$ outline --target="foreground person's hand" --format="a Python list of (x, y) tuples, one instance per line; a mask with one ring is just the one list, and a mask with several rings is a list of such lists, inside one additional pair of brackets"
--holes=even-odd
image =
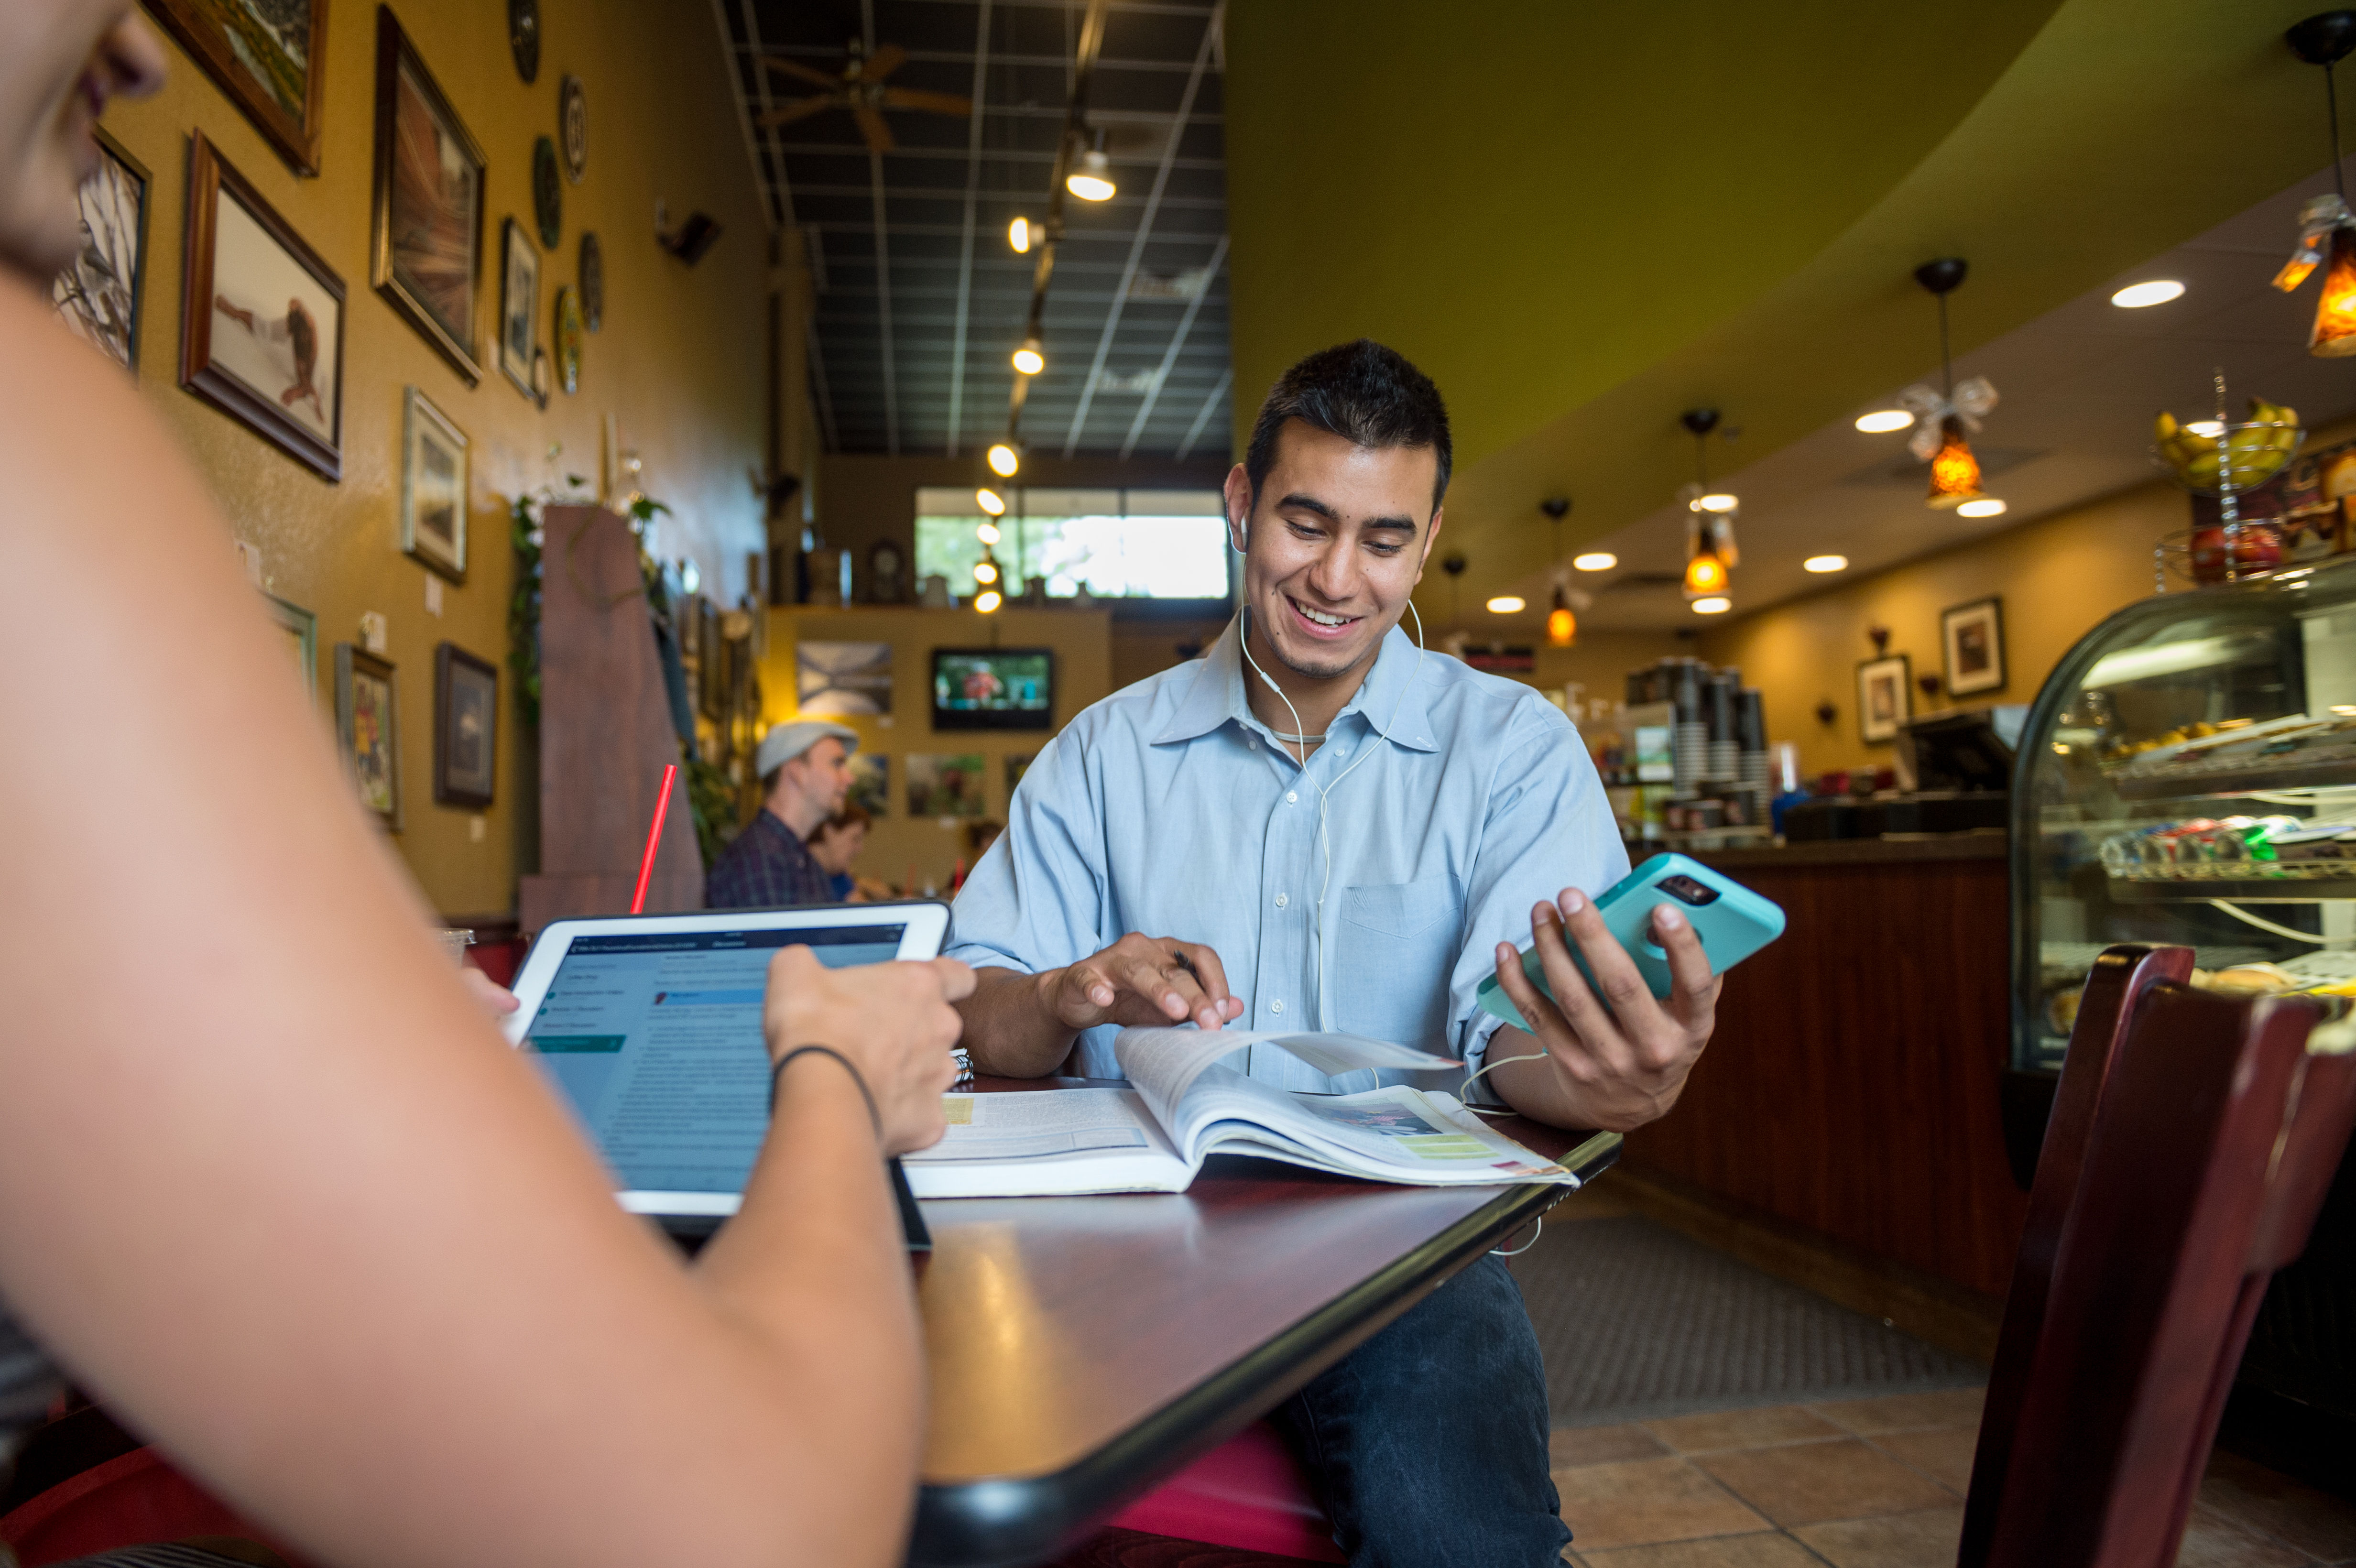
[[(947, 958), (828, 969), (806, 945), (783, 948), (769, 965), (763, 1026), (772, 1063), (799, 1045), (824, 1045), (850, 1059), (873, 1098), (884, 1154), (897, 1154), (931, 1146), (945, 1130), (940, 1096), (954, 1082), (958, 1070), (950, 1052), (961, 1031), (961, 1019), (950, 1004), (972, 993), (974, 973), (963, 963)], [(841, 1073), (840, 1066), (814, 1053), (795, 1062), (778, 1089), (782, 1097), (798, 1074)]]
[[(1558, 905), (1540, 903), (1533, 911), (1534, 944), (1553, 994), (1551, 1001), (1532, 984), (1512, 945), (1500, 944), (1496, 955), (1498, 979), (1546, 1052), (1564, 1100), (1580, 1107), (1582, 1125), (1622, 1132), (1658, 1118), (1673, 1105), (1711, 1034), (1719, 983), (1689, 922), (1670, 905), (1655, 908), (1651, 936), (1665, 953), (1673, 982), (1667, 999), (1655, 999), (1639, 969), (1582, 892), (1566, 889)], [(1597, 979), (1591, 988), (1566, 946), (1566, 930)]]
[(1038, 976), (1049, 1011), (1063, 1025), (1076, 1031), (1111, 1023), (1131, 1026), (1169, 1027), (1192, 1020), (1205, 1029), (1216, 1029), (1242, 1015), (1243, 1002), (1231, 995), (1217, 955), (1207, 945), (1131, 933), (1091, 957)]
[(461, 968), (462, 981), (473, 999), (496, 1023), (519, 1008), (519, 1000), (510, 989), (498, 984), (480, 970), (468, 965)]

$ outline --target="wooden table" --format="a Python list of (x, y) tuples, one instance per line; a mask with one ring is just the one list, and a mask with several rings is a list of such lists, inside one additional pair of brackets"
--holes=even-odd
[[(919, 1568), (1007, 1568), (1044, 1561), (1103, 1518), (1269, 1410), (1455, 1273), (1570, 1193), (1560, 1185), (1434, 1189), (1373, 1185), (1258, 1159), (1215, 1157), (1185, 1194), (925, 1201), (936, 1250), (918, 1266), (931, 1378), (929, 1429), (909, 1561)], [(1499, 1129), (1590, 1179), (1617, 1160), (1617, 1135), (1564, 1133), (1511, 1117)], [(976, 1087), (998, 1093), (1080, 1087), (1084, 1080), (984, 1081)]]

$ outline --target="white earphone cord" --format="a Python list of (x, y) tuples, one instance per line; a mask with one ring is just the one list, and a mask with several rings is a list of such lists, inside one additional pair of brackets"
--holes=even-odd
[[(1374, 752), (1370, 745), (1328, 784), (1316, 786), (1319, 795), (1319, 837), (1323, 859), (1323, 874), (1316, 904), (1317, 1019), (1319, 1029), (1331, 1029), (1326, 1001), (1327, 965), (1323, 920), (1332, 869), (1332, 856), (1327, 824), (1328, 795)], [(1296, 760), (1305, 775), (1307, 752), (1305, 727), (1283, 689), (1257, 663), (1248, 647), (1248, 605), (1245, 605), (1246, 623), (1240, 641), (1246, 662), (1286, 707), (1293, 720), (1295, 734), (1278, 739), (1304, 742)], [(1417, 662), (1395, 705), (1389, 720), (1377, 734), (1386, 742), (1420, 670), (1427, 651), (1419, 616), (1410, 598), (1406, 608), (1415, 618), (1419, 653)]]

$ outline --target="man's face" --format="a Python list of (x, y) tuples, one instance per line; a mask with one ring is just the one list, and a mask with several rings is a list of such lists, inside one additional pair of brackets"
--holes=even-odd
[(830, 817), (841, 809), (851, 783), (847, 752), (842, 741), (825, 736), (798, 757), (788, 761), (781, 770), (781, 782), (809, 808), (822, 808), (817, 815)]
[[(1245, 595), (1263, 645), (1291, 671), (1314, 678), (1338, 677), (1369, 658), (1404, 612), (1440, 526), (1441, 515), (1432, 503), (1438, 455), (1431, 447), (1362, 449), (1349, 441), (1293, 420), (1280, 430), (1275, 462), (1255, 498), (1243, 465), (1231, 470), (1225, 491), (1232, 538), (1245, 552)], [(1249, 515), (1248, 539), (1234, 520)]]

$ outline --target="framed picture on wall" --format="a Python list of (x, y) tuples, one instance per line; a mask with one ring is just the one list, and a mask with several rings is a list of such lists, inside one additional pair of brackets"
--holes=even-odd
[(264, 594), (273, 619), (286, 640), (286, 655), (297, 677), (305, 699), (316, 708), (317, 701), (316, 657), (316, 618), (314, 613), (275, 595)]
[(374, 179), (370, 259), (371, 285), (472, 385), (480, 379), (477, 315), (484, 222), (485, 155), (456, 114), (388, 5), (379, 10)]
[(390, 832), (402, 829), (397, 685), (393, 665), (348, 643), (338, 643), (334, 650), (337, 735), (342, 754), (364, 808), (375, 815)]
[(299, 176), (318, 174), (323, 113), (327, 0), (144, 0), (146, 9), (224, 91)]
[(179, 383), (183, 389), (241, 422), (330, 481), (339, 480), (341, 469), (341, 402), (345, 286), (339, 278), (198, 132), (192, 134), (184, 268)]
[(979, 817), (984, 815), (984, 785), (985, 758), (980, 754), (912, 754), (905, 759), (908, 816), (918, 818)]
[(536, 341), (535, 325), (539, 282), (539, 256), (523, 227), (510, 216), (503, 223), (503, 270), (499, 362), (502, 371), (525, 396), (540, 401), (533, 377)]
[(467, 566), (468, 438), (413, 386), (405, 390), (400, 525), (401, 549), (453, 581), (464, 583)]
[(486, 808), (494, 803), (498, 699), (497, 667), (445, 641), (437, 646), (434, 762), (434, 793), (437, 803)]
[(102, 127), (94, 127), (100, 153), (97, 167), (77, 191), (82, 245), (77, 260), (53, 280), (51, 297), (54, 308), (70, 330), (88, 340), (122, 366), (135, 372), (145, 250), (148, 172)]
[(1957, 697), (2003, 688), (2007, 677), (2000, 595), (1946, 609), (1941, 616), (1945, 682), (1949, 692)]
[(1909, 656), (1901, 654), (1860, 662), (1858, 667), (1858, 709), (1861, 738), (1869, 743), (1893, 741), (1901, 724), (1912, 718), (1912, 689)]
[(851, 757), (849, 763), (851, 782), (846, 796), (847, 804), (857, 805), (867, 812), (872, 818), (883, 818), (889, 814), (890, 757), (862, 750)]

